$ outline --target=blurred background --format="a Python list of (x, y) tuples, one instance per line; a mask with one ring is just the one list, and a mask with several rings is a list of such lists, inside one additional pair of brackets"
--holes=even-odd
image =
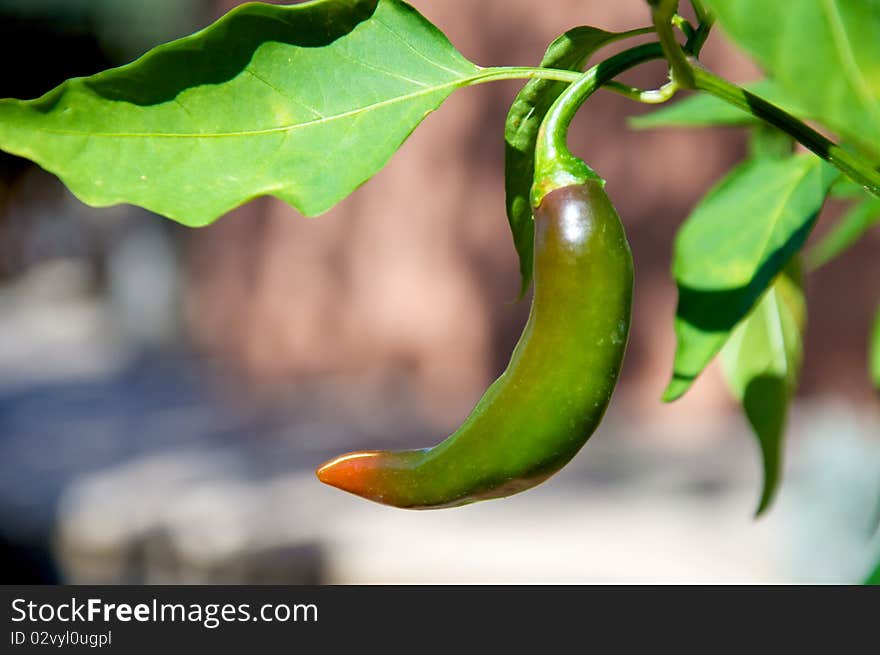
[[(79, 203), (55, 178), (27, 162), (0, 153), (0, 553), (4, 582), (143, 583), (409, 583), (851, 582), (861, 580), (880, 545), (870, 529), (880, 507), (880, 412), (865, 367), (870, 318), (880, 294), (878, 231), (809, 280), (810, 317), (804, 378), (790, 421), (784, 485), (769, 515), (753, 521), (761, 470), (756, 445), (713, 365), (683, 400), (667, 406), (658, 401), (671, 369), (676, 292), (668, 271), (674, 230), (706, 189), (747, 152), (742, 129), (631, 131), (626, 119), (649, 108), (601, 91), (576, 119), (570, 144), (604, 176), (630, 237), (637, 269), (634, 321), (623, 375), (607, 419), (578, 457), (551, 481), (525, 494), (453, 510), (412, 513), (374, 505), (319, 484), (312, 471), (327, 458), (351, 449), (431, 446), (456, 428), (490, 381), (502, 371), (528, 314), (528, 301), (517, 303), (518, 269), (504, 211), (502, 122), (520, 83), (504, 82), (459, 91), (425, 121), (382, 172), (325, 216), (309, 220), (273, 198), (254, 201), (204, 229), (190, 230), (131, 206), (95, 210)], [(193, 32), (240, 3), (226, 0), (0, 0), (0, 51), (5, 62), (0, 97), (35, 98), (64, 80), (128, 62), (154, 45)], [(529, 0), (413, 0), (468, 58), (482, 65), (535, 65), (549, 41), (577, 23), (621, 31), (648, 23), (643, 1), (553, 0), (537, 11)], [(741, 83), (761, 74), (716, 32), (702, 57), (714, 71)], [(631, 83), (656, 87), (666, 72), (657, 64), (628, 75)], [(816, 233), (824, 231), (842, 207), (830, 204)]]

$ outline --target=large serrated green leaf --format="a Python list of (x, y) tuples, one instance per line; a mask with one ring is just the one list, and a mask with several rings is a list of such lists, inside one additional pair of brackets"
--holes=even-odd
[(706, 0), (706, 4), (712, 8), (725, 32), (738, 44), (753, 55), (779, 86), (811, 116), (850, 140), (864, 145), (880, 155), (880, 0), (801, 0), (785, 2), (769, 2), (765, 0)]
[[(566, 87), (565, 83), (539, 79), (534, 79), (525, 84), (514, 100), (505, 122), (505, 181), (507, 214), (515, 246), (519, 257), (521, 277), (521, 297), (527, 290), (532, 277), (534, 229), (530, 198), (530, 192), (533, 181), (535, 149), (539, 128), (549, 108)], [(541, 67), (571, 70), (580, 70), (592, 54), (603, 46), (625, 36), (625, 33), (613, 33), (589, 26), (580, 26), (566, 32), (551, 43), (540, 63)]]
[(825, 236), (810, 250), (808, 257), (808, 264), (811, 269), (819, 268), (839, 256), (855, 243), (872, 227), (880, 222), (880, 199), (873, 196), (866, 196), (863, 200), (853, 205)]
[(799, 258), (795, 255), (753, 310), (734, 330), (721, 352), (722, 370), (732, 393), (740, 402), (759, 443), (764, 471), (763, 488), (756, 512), (758, 516), (769, 507), (778, 486), (781, 474), (784, 434), (789, 403), (796, 389), (801, 369), (803, 350), (803, 332), (806, 321), (806, 304)]
[(746, 162), (735, 169), (705, 196), (681, 228), (676, 238), (673, 256), (673, 273), (680, 296), (674, 325), (677, 338), (673, 377), (664, 394), (664, 401), (675, 400), (688, 390), (695, 379), (726, 342), (732, 329), (748, 314), (782, 268), (803, 245), (813, 225), (830, 186), (837, 174), (835, 169), (813, 155), (803, 155), (781, 160), (767, 159)]
[[(629, 124), (636, 129), (648, 129), (662, 127), (695, 127), (721, 125), (746, 125), (761, 121), (751, 114), (707, 93), (695, 93), (685, 98), (664, 106), (649, 113), (629, 119)], [(765, 79), (743, 85), (752, 93), (792, 113), (803, 114), (773, 81)]]
[(445, 36), (411, 7), (400, 0), (320, 0), (288, 7), (254, 3), (240, 6), (203, 31), (154, 49), (132, 64), (87, 78), (70, 80), (35, 101), (0, 100), (0, 149), (31, 159), (55, 174), (83, 201), (96, 207), (130, 202), (192, 226), (207, 224), (236, 206), (261, 195), (278, 196), (309, 216), (324, 212), (377, 172), (418, 124), (477, 68), (454, 49)]

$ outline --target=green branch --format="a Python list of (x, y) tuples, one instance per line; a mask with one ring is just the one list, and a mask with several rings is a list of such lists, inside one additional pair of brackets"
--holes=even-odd
[[(558, 106), (548, 114), (542, 131), (547, 132), (540, 138), (536, 162), (548, 162), (575, 159), (570, 153), (565, 142), (568, 126), (574, 115), (586, 98), (602, 86), (640, 102), (662, 102), (669, 99), (678, 88), (687, 86), (681, 79), (690, 79), (690, 88), (706, 92), (761, 119), (789, 135), (808, 149), (840, 170), (875, 196), (880, 197), (880, 172), (864, 159), (846, 150), (782, 109), (706, 70), (694, 58), (688, 58), (673, 37), (675, 55), (670, 63), (673, 71), (673, 81), (657, 90), (643, 91), (612, 81), (617, 75), (646, 61), (670, 56), (669, 43), (663, 43), (661, 34), (661, 42), (637, 46), (613, 56), (583, 73), (546, 68), (514, 67), (487, 68), (461, 82), (462, 86), (506, 79), (540, 78), (572, 83), (565, 93), (557, 100)], [(653, 11), (662, 12), (670, 3), (659, 0)], [(667, 22), (667, 33), (672, 36), (671, 23)], [(688, 73), (681, 73), (681, 61)], [(583, 174), (595, 177), (592, 171)], [(541, 172), (536, 166), (536, 176)]]
[(697, 29), (693, 35), (689, 37), (683, 49), (689, 54), (695, 57), (698, 56), (709, 35), (714, 24), (714, 16), (709, 13), (702, 15)]
[(839, 169), (874, 195), (880, 197), (880, 172), (869, 163), (856, 155), (852, 154), (811, 128), (802, 121), (772, 104), (717, 76), (704, 69), (695, 58), (711, 29), (714, 19), (698, 0), (692, 3), (700, 21), (697, 31), (683, 48), (675, 39), (673, 22), (678, 4), (677, 0), (649, 0), (652, 10), (652, 18), (666, 58), (672, 71), (672, 78), (680, 87), (704, 91), (757, 117), (788, 134), (804, 146)]
[(558, 97), (546, 115), (540, 129), (535, 152), (535, 173), (532, 197), (532, 206), (537, 206), (543, 196), (550, 190), (571, 184), (578, 184), (587, 179), (599, 179), (597, 175), (580, 159), (571, 154), (567, 146), (567, 133), (572, 119), (585, 100), (599, 88), (624, 71), (651, 60), (663, 58), (664, 53), (660, 43), (649, 43), (623, 51), (592, 67)]
[(537, 67), (490, 67), (481, 69), (479, 73), (461, 80), (459, 86), (467, 86), (502, 80), (525, 79), (537, 78), (571, 83), (578, 80), (582, 74), (576, 71)]
[(676, 15), (678, 4), (677, 0), (648, 0), (652, 8), (652, 19), (665, 56), (670, 65), (672, 78), (680, 88), (694, 89), (693, 71), (686, 58), (681, 46), (674, 36), (673, 21)]
[(691, 66), (696, 89), (704, 91), (761, 119), (790, 135), (805, 147), (836, 167), (873, 194), (880, 197), (880, 172), (863, 159), (847, 151), (787, 112), (751, 93), (711, 73), (698, 65)]
[(647, 104), (658, 104), (666, 102), (674, 96), (678, 89), (677, 83), (670, 81), (656, 89), (649, 89), (647, 90), (634, 87), (612, 80), (604, 84), (603, 88), (617, 93), (632, 100)]
[[(536, 79), (535, 78), (572, 83), (581, 79), (584, 74), (580, 72), (558, 69), (538, 67), (492, 67), (483, 69), (480, 73), (460, 81), (459, 86), (464, 87), (502, 80)], [(632, 100), (647, 104), (657, 104), (665, 102), (673, 97), (678, 88), (673, 82), (666, 83), (657, 89), (640, 89), (612, 80), (600, 84), (601, 87)]]

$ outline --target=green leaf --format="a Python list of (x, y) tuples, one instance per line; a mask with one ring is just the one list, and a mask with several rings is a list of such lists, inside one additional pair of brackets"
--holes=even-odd
[[(533, 181), (535, 148), (539, 127), (551, 105), (566, 87), (566, 83), (537, 79), (533, 79), (523, 86), (511, 106), (505, 124), (505, 181), (507, 214), (515, 246), (519, 257), (521, 277), (521, 298), (528, 289), (532, 277), (534, 230), (530, 198), (530, 192)], [(540, 64), (541, 67), (571, 70), (580, 70), (592, 54), (604, 45), (626, 36), (626, 33), (613, 33), (589, 26), (580, 26), (567, 31), (550, 44)]]
[(455, 50), (443, 34), (407, 4), (398, 0), (321, 0), (287, 7), (253, 3), (240, 6), (203, 31), (156, 48), (132, 64), (90, 77), (70, 80), (35, 101), (0, 100), (0, 149), (31, 159), (60, 178), (80, 200), (95, 206), (130, 202), (192, 226), (205, 225), (234, 207), (258, 196), (271, 195), (283, 199), (311, 217), (328, 209), (377, 172), (424, 117), (478, 69)]
[(860, 202), (852, 206), (827, 234), (810, 250), (808, 257), (808, 262), (810, 269), (814, 270), (824, 265), (839, 256), (855, 243), (872, 227), (880, 222), (880, 199), (873, 196), (867, 196)]
[(880, 392), (880, 308), (878, 308), (877, 314), (874, 323), (871, 340), (870, 349), (870, 372), (873, 383), (876, 389)]
[(759, 515), (770, 506), (780, 480), (785, 426), (790, 401), (796, 389), (800, 373), (803, 349), (803, 332), (806, 321), (806, 303), (803, 290), (803, 279), (799, 259), (796, 255), (786, 267), (750, 314), (734, 330), (721, 352), (722, 368), (729, 387), (741, 404), (760, 446), (764, 474), (763, 489), (755, 515)]
[(880, 154), (880, 20), (880, 2), (876, 0), (799, 0), (795, 2), (768, 2), (764, 0), (707, 0), (727, 34), (739, 45), (754, 56), (771, 78), (812, 117), (847, 139), (867, 146)]
[(830, 195), (835, 198), (849, 199), (856, 198), (862, 198), (866, 197), (867, 193), (864, 187), (845, 175), (841, 175), (832, 186), (830, 191)]
[(877, 564), (873, 571), (864, 582), (864, 585), (880, 585), (880, 558), (878, 558)]
[(675, 400), (687, 391), (695, 379), (726, 342), (733, 327), (746, 316), (782, 268), (803, 245), (814, 224), (829, 187), (837, 175), (836, 170), (813, 155), (807, 154), (782, 160), (766, 159), (746, 162), (735, 169), (705, 196), (679, 231), (674, 245), (673, 274), (680, 292), (675, 324), (677, 343), (672, 380), (664, 393), (664, 401)]
[(789, 135), (775, 127), (765, 123), (761, 122), (750, 127), (749, 134), (749, 158), (754, 160), (763, 159), (785, 159), (792, 155), (794, 148), (794, 139)]
[[(660, 127), (695, 127), (721, 125), (745, 125), (762, 122), (753, 115), (707, 93), (695, 93), (681, 100), (664, 106), (652, 112), (629, 119), (629, 124), (636, 129), (648, 129)], [(765, 79), (743, 85), (744, 87), (759, 97), (779, 106), (790, 113), (802, 114), (772, 80)]]

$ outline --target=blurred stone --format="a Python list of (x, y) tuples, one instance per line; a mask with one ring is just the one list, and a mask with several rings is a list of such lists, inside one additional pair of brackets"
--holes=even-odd
[[(63, 572), (72, 583), (223, 584), (317, 584), (323, 581), (323, 550), (310, 537), (314, 524), (298, 535), (286, 534), (269, 511), (279, 503), (272, 495), (272, 482), (262, 483), (240, 478), (227, 459), (203, 453), (164, 455), (137, 461), (77, 481), (67, 490), (60, 509), (56, 549)], [(297, 499), (285, 507), (284, 523), (297, 522)]]

